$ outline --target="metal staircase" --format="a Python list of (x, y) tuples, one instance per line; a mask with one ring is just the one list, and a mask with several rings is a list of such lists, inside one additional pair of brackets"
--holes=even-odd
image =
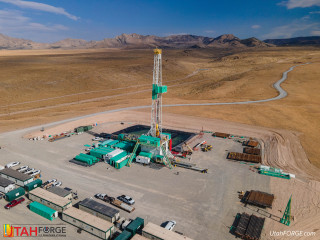
[[(164, 159), (163, 157), (164, 161), (165, 165), (166, 165), (171, 169), (173, 168), (171, 162), (171, 161), (168, 156), (166, 150), (163, 145), (161, 145), (162, 153), (163, 151)], [(172, 156), (171, 152), (170, 153)]]
[(137, 141), (134, 148), (132, 153), (131, 154), (129, 159), (127, 163), (127, 166), (130, 167), (131, 166), (131, 162), (132, 162), (134, 157), (135, 157), (136, 152), (140, 144), (139, 140), (137, 140)]

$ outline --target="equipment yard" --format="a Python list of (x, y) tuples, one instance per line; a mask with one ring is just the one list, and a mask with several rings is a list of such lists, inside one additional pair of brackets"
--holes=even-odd
[[(88, 168), (68, 162), (82, 150), (84, 153), (84, 145), (91, 142), (92, 134), (86, 133), (54, 142), (44, 141), (32, 141), (20, 137), (23, 132), (19, 131), (5, 140), (10, 143), (1, 151), (4, 159), (9, 158), (13, 161), (23, 159), (23, 164), (34, 165), (41, 169), (45, 178), (57, 178), (67, 186), (77, 191), (81, 199), (92, 197), (99, 191), (115, 197), (124, 193), (134, 197), (136, 210), (130, 214), (120, 209), (121, 216), (133, 218), (138, 216), (159, 225), (171, 218), (175, 219), (177, 223), (175, 230), (180, 232), (193, 239), (211, 239), (213, 235), (220, 239), (233, 239), (228, 227), (232, 222), (236, 212), (243, 211), (244, 207), (240, 204), (236, 193), (238, 189), (258, 189), (269, 192), (269, 177), (260, 175), (249, 170), (249, 165), (245, 164), (235, 163), (226, 159), (228, 151), (242, 151), (242, 144), (231, 139), (216, 138), (206, 133), (198, 140), (196, 135), (193, 144), (205, 140), (214, 147), (210, 152), (195, 151), (190, 160), (186, 159), (182, 160), (209, 169), (207, 174), (201, 173), (187, 169), (176, 167), (171, 170), (165, 167), (158, 169), (151, 168), (137, 163), (127, 167), (117, 170), (102, 162)], [(21, 214), (29, 212), (28, 208), (11, 210), (9, 216), (1, 207), (1, 224), (18, 221), (23, 222), (38, 222), (36, 214)], [(124, 126), (118, 122), (99, 124), (94, 130), (95, 133), (106, 132), (112, 132)], [(68, 225), (67, 234), (76, 234), (78, 239), (87, 239), (87, 234), (78, 235), (75, 228)]]

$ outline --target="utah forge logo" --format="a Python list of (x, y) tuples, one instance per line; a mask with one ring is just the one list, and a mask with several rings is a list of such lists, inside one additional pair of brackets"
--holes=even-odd
[(5, 224), (3, 225), (4, 229), (3, 236), (6, 237), (11, 237), (15, 236), (13, 234), (13, 227), (9, 225), (11, 224)]

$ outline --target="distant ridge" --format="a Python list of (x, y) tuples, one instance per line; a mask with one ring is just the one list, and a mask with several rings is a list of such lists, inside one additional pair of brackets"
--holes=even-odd
[(263, 41), (266, 43), (273, 44), (279, 46), (316, 46), (320, 46), (320, 36), (310, 36), (308, 37), (301, 37), (282, 39), (267, 39)]
[(0, 49), (6, 49), (10, 50), (19, 49), (84, 49), (107, 48), (124, 48), (135, 49), (160, 47), (161, 48), (240, 48), (263, 48), (277, 46), (281, 46), (320, 45), (320, 37), (304, 37), (288, 39), (269, 39), (262, 41), (254, 37), (245, 39), (241, 39), (231, 34), (225, 34), (215, 38), (193, 35), (173, 35), (165, 37), (161, 37), (152, 35), (141, 35), (133, 33), (134, 34), (122, 34), (113, 38), (106, 38), (100, 41), (88, 41), (81, 39), (66, 39), (53, 43), (39, 43), (29, 40), (14, 38), (1, 34), (0, 35)]

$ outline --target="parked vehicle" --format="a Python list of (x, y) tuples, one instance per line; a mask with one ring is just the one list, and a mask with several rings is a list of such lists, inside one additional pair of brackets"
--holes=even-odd
[(31, 176), (34, 176), (39, 174), (41, 171), (40, 170), (36, 170), (28, 174)]
[(27, 170), (22, 173), (27, 174), (28, 174), (34, 171), (36, 169), (32, 168), (28, 168)]
[(23, 202), (24, 201), (26, 200), (22, 197), (21, 198), (14, 200), (9, 203), (5, 206), (5, 209), (9, 209)]
[(57, 182), (57, 179), (52, 179), (47, 181), (48, 183)]
[(172, 220), (171, 220), (169, 221), (168, 221), (166, 225), (163, 227), (166, 229), (172, 231), (176, 224), (176, 221)]
[(85, 151), (88, 152), (92, 150), (93, 149), (95, 148), (93, 147), (88, 147), (90, 148), (86, 148)]
[(133, 205), (135, 203), (134, 199), (130, 197), (125, 195), (120, 195), (122, 196), (118, 196), (117, 200), (118, 198), (119, 200), (124, 202), (125, 203), (130, 204), (128, 205)]
[(30, 167), (28, 166), (23, 166), (17, 169), (18, 172), (22, 172), (28, 169)]
[(95, 196), (97, 199), (104, 200), (104, 198), (108, 195), (106, 194), (97, 193), (96, 195), (95, 193)]
[(59, 186), (63, 185), (62, 184), (62, 182), (60, 181), (58, 182), (54, 182), (52, 185), (52, 187)]
[(101, 137), (96, 137), (91, 140), (93, 141), (100, 141), (104, 139)]
[(14, 167), (20, 164), (20, 162), (10, 162), (12, 163), (7, 163), (9, 164), (5, 165), (5, 168), (9, 168)]

